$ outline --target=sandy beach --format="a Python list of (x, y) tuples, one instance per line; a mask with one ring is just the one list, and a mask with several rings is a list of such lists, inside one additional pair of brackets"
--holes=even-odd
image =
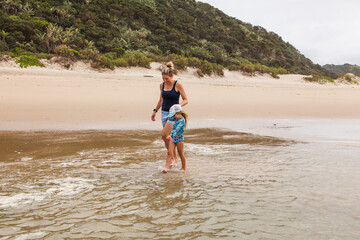
[[(100, 72), (91, 69), (84, 63), (75, 64), (71, 70), (65, 70), (58, 66), (51, 65), (45, 68), (33, 67), (22, 69), (10, 62), (1, 62), (0, 67), (0, 130), (59, 129), (118, 129), (126, 126), (151, 128), (160, 126), (158, 113), (156, 122), (151, 122), (150, 118), (152, 111), (158, 100), (160, 92), (159, 86), (162, 81), (160, 73), (157, 69), (160, 64), (156, 63), (151, 63), (151, 69), (139, 68), (125, 68)], [(323, 85), (305, 82), (302, 75), (282, 75), (279, 80), (266, 75), (253, 77), (245, 76), (238, 72), (225, 71), (225, 77), (211, 77), (197, 78), (194, 69), (189, 69), (178, 74), (175, 79), (183, 83), (189, 99), (189, 103), (185, 108), (193, 122), (200, 122), (205, 119), (250, 118), (273, 119), (316, 118), (327, 118), (356, 119), (360, 117), (360, 86), (340, 84), (336, 85), (331, 84)]]
[(266, 76), (248, 77), (236, 72), (225, 72), (225, 77), (195, 77), (193, 69), (177, 74), (176, 79), (183, 82), (190, 102), (185, 108), (190, 117), (189, 128), (185, 132), (187, 168), (185, 172), (174, 166), (166, 175), (161, 172), (166, 156), (166, 150), (160, 137), (161, 126), (158, 114), (156, 123), (149, 119), (159, 97), (162, 79), (155, 62), (151, 69), (135, 68), (101, 72), (90, 70), (86, 65), (78, 63), (73, 70), (65, 70), (53, 65), (46, 68), (21, 69), (9, 63), (0, 63), (0, 186), (0, 239), (89, 239), (93, 238), (130, 239), (281, 239), (356, 239), (359, 235), (360, 194), (356, 190), (359, 185), (360, 128), (358, 121), (360, 114), (360, 87), (352, 85), (322, 85), (304, 82), (301, 75), (287, 75), (277, 79)]

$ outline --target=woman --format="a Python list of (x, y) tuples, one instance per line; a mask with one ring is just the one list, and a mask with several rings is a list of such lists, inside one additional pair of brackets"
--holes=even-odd
[[(174, 66), (172, 62), (170, 62), (165, 65), (162, 65), (160, 68), (162, 75), (163, 81), (160, 85), (160, 97), (158, 102), (152, 113), (151, 120), (155, 121), (156, 114), (160, 108), (162, 109), (161, 113), (161, 117), (163, 128), (161, 135), (167, 149), (169, 148), (169, 141), (166, 141), (166, 137), (172, 132), (173, 124), (175, 124), (171, 121), (168, 121), (169, 110), (171, 106), (175, 104), (179, 104), (179, 99), (181, 95), (182, 101), (180, 104), (182, 106), (187, 105), (188, 101), (184, 88), (182, 84), (173, 79), (174, 73)], [(176, 163), (177, 161), (176, 153), (174, 148), (174, 153), (175, 159), (172, 160)]]

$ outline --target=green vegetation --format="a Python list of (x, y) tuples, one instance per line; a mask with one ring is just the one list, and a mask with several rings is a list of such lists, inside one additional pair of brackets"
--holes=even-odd
[(5, 52), (5, 54), (7, 54), (16, 60), (15, 61), (15, 62), (20, 64), (20, 67), (25, 68), (26, 68), (29, 66), (37, 66), (44, 67), (44, 65), (38, 60), (41, 59), (48, 59), (53, 56), (52, 55), (39, 53), (27, 52), (20, 48), (16, 48), (12, 51), (14, 52)]
[(240, 63), (236, 65), (233, 65), (229, 66), (229, 70), (232, 71), (241, 71), (250, 75), (251, 76), (256, 75), (254, 74), (258, 73), (262, 74), (267, 73), (274, 77), (275, 78), (279, 78), (278, 75), (281, 74), (286, 74), (289, 72), (285, 69), (280, 67), (276, 68), (272, 67), (268, 67), (260, 64), (254, 64), (246, 60), (242, 60), (244, 61), (240, 61)]
[(348, 73), (352, 73), (358, 75), (360, 75), (360, 66), (347, 64), (342, 65), (338, 65), (326, 64), (328, 65), (324, 65), (323, 68), (327, 69), (327, 70), (336, 74), (336, 77), (340, 77), (344, 74)]
[[(192, 0), (68, 0), (61, 1), (49, 0), (0, 0), (0, 52), (16, 52), (18, 48), (31, 53), (44, 53), (70, 59), (72, 61), (79, 59), (90, 61), (93, 67), (100, 68), (107, 68), (135, 66), (149, 67), (151, 61), (172, 59), (179, 70), (184, 69), (188, 66), (198, 68), (199, 76), (214, 74), (223, 75), (223, 69), (240, 70), (251, 74), (255, 72), (270, 73), (275, 77), (279, 74), (285, 73), (318, 74), (333, 76), (333, 74), (320, 66), (314, 64), (289, 43), (283, 41), (281, 37), (260, 27), (249, 24), (228, 16), (210, 5)], [(26, 62), (36, 61), (22, 59)]]
[(43, 67), (44, 66), (43, 64), (39, 62), (38, 58), (37, 58), (33, 56), (29, 56), (23, 55), (25, 56), (21, 56), (15, 61), (18, 63), (19, 63), (21, 68), (27, 68), (29, 66), (39, 66)]
[(304, 77), (304, 80), (309, 82), (313, 82), (321, 84), (331, 83), (335, 83), (336, 82), (332, 79), (328, 77), (320, 75), (319, 75), (314, 74), (309, 77)]
[(337, 80), (337, 81), (342, 82), (344, 82), (348, 84), (354, 84), (359, 85), (360, 76), (355, 74), (349, 73), (348, 73), (341, 75)]

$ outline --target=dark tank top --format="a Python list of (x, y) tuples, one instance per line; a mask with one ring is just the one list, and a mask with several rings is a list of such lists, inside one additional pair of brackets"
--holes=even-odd
[(162, 93), (161, 93), (163, 100), (162, 107), (162, 111), (169, 111), (172, 105), (177, 104), (179, 104), (179, 101), (180, 93), (175, 91), (175, 88), (177, 81), (175, 81), (173, 87), (170, 91), (165, 91), (164, 89), (165, 83), (163, 83), (162, 89)]

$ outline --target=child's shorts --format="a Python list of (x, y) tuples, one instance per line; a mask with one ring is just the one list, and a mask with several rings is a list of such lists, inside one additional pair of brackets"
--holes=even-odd
[(165, 126), (166, 122), (168, 122), (172, 124), (173, 126), (175, 122), (174, 121), (170, 121), (168, 117), (169, 113), (169, 111), (161, 111), (161, 114), (162, 126)]

